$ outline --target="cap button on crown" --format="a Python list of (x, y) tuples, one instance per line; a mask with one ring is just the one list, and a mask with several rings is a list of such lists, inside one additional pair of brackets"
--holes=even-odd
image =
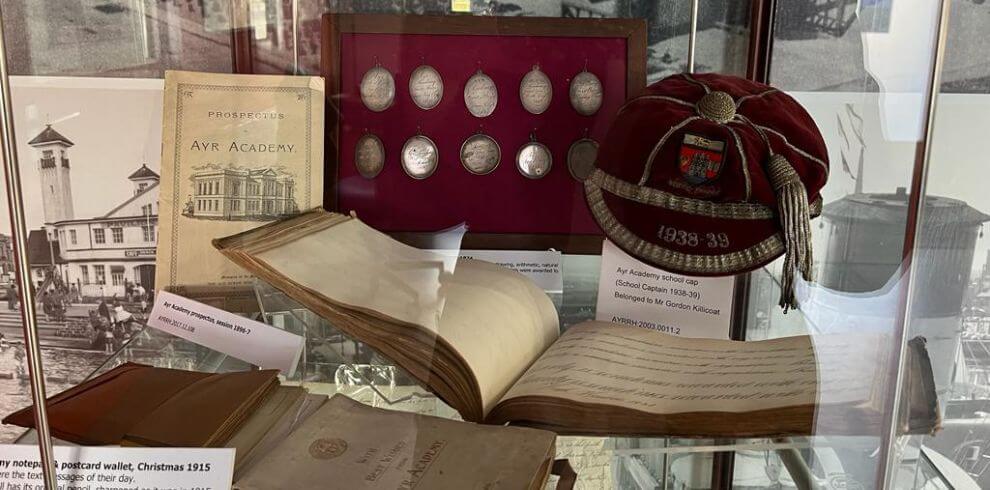
[(729, 122), (735, 115), (736, 108), (734, 100), (728, 93), (720, 91), (712, 91), (703, 96), (697, 104), (696, 109), (701, 116), (707, 119), (723, 124)]

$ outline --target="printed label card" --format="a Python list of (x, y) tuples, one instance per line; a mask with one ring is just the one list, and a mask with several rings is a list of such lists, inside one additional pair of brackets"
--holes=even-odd
[(734, 277), (700, 277), (686, 276), (665, 271), (648, 265), (627, 254), (607, 239), (603, 246), (596, 319), (641, 327), (679, 336), (728, 339), (734, 290)]

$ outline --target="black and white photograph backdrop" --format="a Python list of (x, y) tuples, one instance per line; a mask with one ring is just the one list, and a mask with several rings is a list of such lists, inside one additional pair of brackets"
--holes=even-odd
[[(24, 193), (31, 282), (19, 285), (14, 278), (6, 194), (0, 202), (0, 296), (0, 336), (0, 417), (30, 403), (30, 389), (25, 368), (20, 306), (15, 298), (18, 288), (29, 287), (37, 291), (39, 326), (48, 393), (53, 394), (80, 381), (101, 363), (137, 329), (153, 298), (158, 210), (157, 204), (161, 137), (162, 79), (11, 77), (11, 85), (18, 156)], [(0, 441), (5, 442), (20, 433), (19, 429), (0, 425)]]

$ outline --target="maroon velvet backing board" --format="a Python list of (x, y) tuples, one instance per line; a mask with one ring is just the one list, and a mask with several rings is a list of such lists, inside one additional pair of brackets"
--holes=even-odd
[[(581, 183), (572, 178), (567, 168), (566, 155), (571, 143), (587, 135), (601, 143), (614, 115), (626, 99), (645, 87), (645, 26), (641, 20), (606, 19), (509, 18), (453, 16), (324, 15), (323, 73), (327, 81), (327, 208), (356, 213), (365, 223), (416, 243), (416, 232), (433, 232), (466, 222), (469, 231), (463, 246), (471, 248), (554, 248), (573, 253), (599, 253), (602, 233), (587, 209)], [(398, 156), (405, 140), (419, 133), (435, 141), (439, 156), (438, 170), (425, 180), (415, 180), (403, 172)], [(501, 163), (491, 174), (480, 176), (469, 173), (460, 163), (459, 150), (465, 139), (480, 131), (492, 137), (501, 146)], [(358, 90), (362, 75), (377, 64), (392, 73), (396, 87), (395, 103), (383, 112), (372, 112), (362, 104)], [(581, 116), (571, 106), (568, 95), (570, 79), (585, 68), (599, 77), (605, 90), (602, 107), (592, 116)], [(408, 93), (409, 74), (422, 63), (433, 67), (443, 76), (444, 94), (438, 106), (428, 111), (416, 107)], [(463, 92), (465, 82), (480, 69), (496, 82), (499, 103), (491, 117), (475, 118), (464, 105)], [(553, 94), (551, 105), (542, 115), (529, 114), (522, 106), (518, 96), (520, 79), (536, 65), (551, 79)], [(515, 167), (516, 151), (532, 137), (550, 148), (554, 164), (548, 176), (537, 180), (526, 179)], [(360, 177), (353, 163), (356, 141), (367, 132), (380, 137), (386, 150), (385, 168), (375, 179)]]

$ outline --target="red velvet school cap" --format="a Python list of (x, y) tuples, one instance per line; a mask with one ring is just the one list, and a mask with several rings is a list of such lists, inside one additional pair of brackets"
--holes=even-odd
[(702, 276), (732, 275), (764, 266), (786, 252), (781, 303), (785, 309), (797, 306), (793, 294), (793, 275), (795, 270), (810, 281), (812, 260), (809, 219), (821, 212), (820, 191), (827, 179), (829, 169), (826, 147), (814, 120), (794, 99), (775, 88), (741, 78), (714, 74), (678, 74), (659, 81), (622, 106), (599, 151), (596, 168), (584, 184), (591, 211), (608, 238), (630, 254), (647, 263), (672, 272)]

